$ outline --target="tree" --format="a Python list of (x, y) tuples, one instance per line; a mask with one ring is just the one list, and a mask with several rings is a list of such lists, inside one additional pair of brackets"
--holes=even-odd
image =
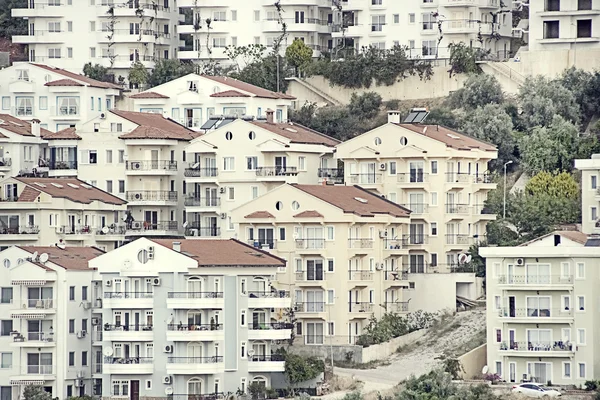
[(562, 76), (557, 80), (563, 87), (567, 88), (572, 92), (579, 107), (583, 130), (594, 117), (600, 112), (600, 74), (597, 70), (593, 73), (571, 67), (563, 72)]
[(471, 75), (467, 80), (462, 88), (452, 93), (449, 98), (449, 104), (454, 108), (474, 109), (478, 107), (482, 107), (488, 104), (502, 104), (504, 101), (504, 96), (501, 85), (493, 75), (483, 74)]
[(303, 40), (295, 39), (291, 45), (286, 49), (285, 56), (288, 64), (295, 69), (296, 75), (298, 75), (298, 71), (312, 61), (312, 56), (313, 52), (311, 48), (306, 45)]
[(514, 160), (515, 142), (512, 132), (513, 128), (512, 119), (499, 104), (488, 104), (484, 107), (479, 107), (473, 111), (466, 115), (465, 119), (461, 127), (462, 132), (479, 139), (492, 143), (498, 147), (498, 159), (494, 160), (489, 163), (490, 169), (496, 171), (500, 171), (504, 163), (510, 160)]
[(23, 390), (23, 398), (26, 400), (52, 400), (51, 394), (47, 392), (40, 386), (31, 385), (27, 385)]
[(286, 352), (282, 349), (281, 350), (284, 354), (285, 361), (284, 372), (287, 380), (292, 387), (298, 384), (318, 377), (325, 369), (324, 361), (315, 357), (305, 357), (295, 354)]
[(285, 91), (288, 83), (285, 78), (292, 75), (285, 58), (277, 57), (279, 56), (271, 54), (259, 60), (252, 62), (239, 71), (230, 72), (230, 77), (273, 91)]
[(464, 73), (467, 74), (477, 74), (481, 73), (481, 68), (477, 65), (477, 61), (483, 58), (490, 51), (485, 52), (467, 45), (462, 42), (458, 43), (451, 43), (448, 47), (450, 51), (450, 61), (451, 68), (449, 71), (450, 77), (456, 74)]
[(348, 106), (349, 112), (355, 116), (359, 119), (371, 119), (377, 116), (378, 113), (382, 104), (382, 97), (378, 94), (374, 92), (366, 92), (358, 96), (356, 93), (352, 93), (349, 105)]
[(545, 171), (542, 171), (529, 180), (525, 189), (526, 194), (533, 196), (539, 196), (546, 195), (556, 197), (560, 197), (572, 200), (579, 200), (580, 189), (578, 184), (569, 173), (564, 172), (558, 173), (553, 173)]
[(11, 15), (11, 10), (18, 8), (27, 8), (27, 0), (0, 0), (0, 36), (9, 39), (14, 35), (22, 35), (27, 34), (27, 20), (20, 18), (13, 18)]
[(224, 52), (227, 57), (233, 62), (238, 73), (245, 67), (250, 64), (256, 62), (260, 62), (264, 55), (267, 49), (265, 45), (259, 44), (253, 44), (245, 46), (227, 46)]
[(452, 110), (446, 107), (438, 107), (436, 108), (431, 108), (430, 112), (425, 121), (425, 123), (435, 125), (440, 125), (445, 126), (452, 129), (459, 129), (461, 122), (459, 116), (452, 112)]
[(91, 62), (87, 62), (89, 63), (84, 64), (83, 71), (84, 75), (92, 79), (100, 81), (106, 81), (108, 73), (108, 69), (99, 64), (94, 64), (94, 66)]
[(134, 85), (137, 87), (142, 87), (147, 84), (150, 75), (148, 71), (144, 65), (141, 62), (137, 61), (132, 64), (130, 71), (128, 77), (130, 84)]
[(525, 129), (531, 129), (538, 126), (545, 127), (550, 125), (553, 121), (554, 116), (558, 114), (564, 119), (575, 125), (579, 124), (580, 118), (580, 111), (574, 95), (570, 90), (566, 88), (558, 81), (552, 81), (542, 76), (527, 77), (519, 90), (518, 98), (522, 111), (522, 117)]
[(149, 87), (154, 87), (186, 75), (192, 73), (196, 72), (196, 67), (190, 63), (183, 63), (176, 59), (160, 59), (155, 62), (154, 68), (150, 74), (149, 74), (147, 82)]

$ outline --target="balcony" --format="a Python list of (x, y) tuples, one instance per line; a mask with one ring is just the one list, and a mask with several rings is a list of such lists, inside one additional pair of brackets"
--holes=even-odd
[(285, 368), (285, 356), (278, 354), (273, 354), (269, 355), (256, 355), (248, 356), (248, 372), (260, 373), (277, 372), (283, 372)]
[(573, 322), (573, 310), (568, 309), (554, 308), (539, 309), (537, 308), (503, 308), (498, 311), (498, 316), (502, 322), (511, 323), (530, 323), (534, 324), (547, 323), (569, 323)]
[[(264, 167), (259, 167), (255, 170), (256, 176), (259, 181), (285, 181), (289, 183), (293, 183), (297, 181), (297, 177), (298, 173), (297, 167), (284, 166), (266, 166)], [(293, 179), (288, 179), (289, 176)]]
[(394, 255), (395, 254), (401, 255), (402, 254), (406, 254), (406, 246), (404, 245), (404, 241), (401, 239), (386, 239), (384, 243), (384, 251), (388, 254)]
[(446, 204), (445, 206), (445, 210), (447, 214), (451, 214), (447, 218), (454, 219), (461, 219), (465, 217), (463, 216), (469, 215), (471, 208), (468, 204)]
[[(206, 180), (214, 181), (218, 174), (218, 168), (199, 168), (199, 163), (195, 163), (190, 163), (188, 168), (185, 169), (184, 174), (185, 177), (200, 178), (209, 178)], [(195, 182), (196, 180), (192, 181)]]
[(472, 176), (466, 173), (455, 173), (449, 172), (451, 173), (446, 173), (446, 184), (451, 187), (455, 187), (462, 188), (466, 185), (472, 182)]
[(269, 250), (276, 249), (277, 247), (277, 240), (275, 239), (266, 239), (262, 238), (264, 239), (248, 239), (247, 244), (256, 248), (260, 249)]
[(184, 200), (184, 205), (190, 208), (187, 212), (194, 212), (213, 211), (219, 208), (221, 204), (219, 197), (201, 197), (195, 194), (191, 194), (186, 196)]
[(26, 375), (53, 375), (54, 373), (53, 365), (27, 365)]
[(50, 177), (77, 176), (77, 161), (73, 160), (69, 161), (58, 161), (48, 161), (49, 175)]
[(326, 318), (326, 302), (296, 302), (294, 304), (295, 312), (297, 317), (312, 318)]
[(0, 171), (10, 171), (12, 163), (12, 159), (9, 157), (0, 157)]
[(473, 215), (479, 220), (495, 220), (496, 218), (496, 214), (490, 209), (483, 204), (476, 204), (472, 206)]
[(196, 222), (191, 222), (185, 229), (185, 236), (198, 237), (220, 237), (221, 233), (220, 231), (220, 227), (204, 227), (200, 226), (200, 224)]
[(106, 226), (96, 230), (95, 235), (95, 241), (110, 241), (123, 240), (126, 233), (126, 225), (120, 225), (113, 224)]
[(54, 120), (64, 120), (75, 121), (81, 118), (80, 112), (79, 114), (80, 108), (77, 106), (61, 106), (57, 107), (52, 105), (50, 108), (50, 118)]
[(64, 235), (65, 240), (83, 240), (87, 237), (93, 235), (94, 230), (90, 226), (86, 225), (69, 225), (57, 227), (56, 233)]
[(153, 341), (153, 326), (141, 324), (133, 325), (112, 325), (107, 323), (103, 325), (104, 333), (104, 340), (109, 341)]
[(34, 7), (26, 8), (15, 8), (11, 10), (12, 17), (17, 18), (23, 17), (28, 18), (38, 18), (42, 17), (47, 18), (60, 18), (64, 16), (64, 11), (63, 7), (51, 5), (47, 3), (42, 3), (35, 1), (37, 2), (29, 4)]
[(397, 173), (397, 182), (403, 187), (419, 187), (425, 184), (429, 183), (429, 174), (424, 172), (418, 171), (415, 171), (407, 173)]
[(429, 210), (428, 209), (428, 204), (416, 203), (410, 203), (408, 204), (399, 204), (402, 206), (410, 210), (411, 210), (411, 216), (419, 215), (423, 214), (427, 214)]
[(24, 334), (15, 334), (13, 338), (13, 342), (10, 346), (17, 347), (54, 347), (56, 344), (54, 340), (54, 332), (28, 332)]
[(223, 340), (224, 336), (223, 331), (223, 324), (211, 323), (213, 324), (186, 324), (181, 323), (177, 324), (167, 324), (167, 341), (183, 341), (187, 342), (194, 341), (216, 341)]
[(295, 272), (296, 285), (306, 287), (323, 287), (325, 284), (325, 282), (323, 270), (319, 269), (313, 269), (309, 270), (304, 270)]
[(367, 188), (382, 184), (382, 180), (383, 176), (381, 173), (363, 173), (361, 174), (350, 174), (349, 179), (351, 184), (357, 184), (363, 186)]
[(125, 166), (127, 175), (172, 175), (177, 173), (177, 161), (159, 160), (143, 160), (139, 161), (126, 161)]
[(39, 236), (39, 227), (35, 225), (29, 225), (31, 226), (26, 226), (0, 227), (0, 241), (30, 241), (34, 241), (38, 240)]
[(402, 236), (402, 243), (405, 248), (420, 248), (428, 244), (429, 235), (423, 234), (406, 234)]
[(408, 273), (404, 271), (384, 271), (384, 280), (385, 278), (384, 286), (384, 290), (392, 289), (405, 288), (409, 287), (408, 277)]
[(311, 239), (295, 239), (295, 244), (296, 250), (298, 254), (322, 254), (325, 248), (325, 239), (315, 238)]
[(248, 327), (248, 340), (289, 340), (294, 326), (292, 323), (282, 322), (277, 322), (275, 323), (250, 323)]
[(178, 197), (176, 191), (154, 190), (142, 190), (138, 191), (126, 191), (126, 200), (132, 205), (166, 205), (168, 202), (171, 205), (176, 205)]
[(503, 356), (524, 357), (572, 357), (575, 351), (575, 346), (568, 342), (559, 341), (555, 342), (550, 342), (546, 341), (542, 342), (521, 342), (513, 341), (508, 344), (503, 342), (504, 343), (499, 344), (499, 354)]
[(362, 252), (364, 249), (366, 254), (366, 250), (373, 249), (374, 245), (374, 240), (371, 238), (355, 238), (353, 239), (348, 239), (348, 249), (350, 249), (355, 251)]
[(154, 306), (154, 292), (104, 292), (103, 308), (153, 308)]
[(248, 292), (248, 308), (287, 308), (291, 306), (290, 291), (278, 290), (274, 289), (270, 291), (252, 291)]
[(166, 368), (167, 370), (167, 374), (173, 375), (186, 374), (215, 374), (223, 372), (224, 368), (223, 356), (213, 356), (211, 357), (169, 357)]
[(173, 235), (178, 233), (178, 226), (177, 221), (160, 221), (156, 222), (140, 221), (133, 221), (126, 230), (126, 234), (129, 236), (152, 236)]
[[(43, 319), (56, 313), (56, 302), (52, 299), (27, 299), (21, 306), (21, 308), (11, 311), (11, 318), (34, 319)], [(15, 300), (15, 304), (16, 302), (19, 300)]]
[(103, 374), (152, 374), (154, 369), (154, 358), (146, 357), (112, 357), (105, 356), (103, 364)]
[(573, 276), (553, 275), (500, 275), (497, 277), (499, 286), (506, 290), (572, 290), (573, 286)]
[(464, 234), (446, 234), (446, 245), (453, 246), (452, 248), (460, 249), (464, 249), (464, 248), (469, 246), (474, 243), (474, 237)]
[(223, 296), (223, 292), (168, 292), (167, 299), (167, 308), (174, 309), (221, 309), (224, 307)]
[(387, 302), (386, 301), (385, 306), (387, 312), (396, 313), (405, 313), (409, 311), (409, 302)]
[(364, 302), (357, 302), (359, 303), (353, 302), (355, 303), (349, 303), (348, 313), (360, 314), (357, 316), (351, 316), (351, 318), (355, 318), (364, 319), (369, 318), (374, 308), (372, 303)]
[(490, 174), (485, 173), (483, 174), (475, 174), (473, 177), (473, 183), (479, 185), (488, 185), (490, 189), (493, 189), (496, 185), (494, 181), (494, 176)]
[(328, 183), (339, 184), (344, 184), (344, 170), (336, 168), (318, 168), (318, 177), (321, 178), (320, 181), (324, 181)]

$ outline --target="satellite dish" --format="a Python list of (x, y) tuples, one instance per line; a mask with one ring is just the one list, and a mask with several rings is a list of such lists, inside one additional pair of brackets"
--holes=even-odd
[(32, 255), (32, 261), (37, 261), (38, 253), (36, 250)]
[(101, 233), (107, 234), (109, 232), (109, 228), (106, 226), (104, 226), (101, 231), (103, 232)]
[(466, 262), (467, 263), (471, 262), (472, 260), (472, 255), (468, 254), (470, 255), (467, 255)]
[(252, 357), (255, 353), (256, 352), (252, 349), (249, 349), (247, 352), (248, 356)]
[(185, 221), (182, 226), (184, 227), (182, 228), (186, 228), (188, 225), (188, 221)]
[(195, 163), (192, 167), (192, 169), (196, 169), (199, 168), (200, 164), (199, 162), (197, 163)]
[(458, 256), (458, 260), (460, 264), (464, 264), (465, 263), (467, 259), (467, 255), (463, 253), (460, 253)]
[(488, 366), (486, 365), (485, 365), (482, 370), (482, 374), (487, 374), (489, 370)]
[(112, 356), (113, 354), (113, 348), (111, 347), (105, 347), (103, 350), (103, 354), (108, 357)]
[(67, 246), (63, 243), (58, 243), (56, 246), (61, 249), (65, 249), (66, 247)]
[(170, 386), (165, 388), (165, 394), (170, 396), (171, 395), (173, 394), (173, 388)]
[(47, 253), (42, 253), (39, 257), (39, 261), (42, 263), (44, 263), (48, 261), (49, 257)]

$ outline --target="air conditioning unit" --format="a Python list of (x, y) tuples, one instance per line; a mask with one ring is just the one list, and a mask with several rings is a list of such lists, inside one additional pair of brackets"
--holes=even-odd
[(140, 221), (133, 221), (131, 225), (133, 230), (138, 230), (142, 229), (142, 222)]
[(63, 232), (64, 234), (64, 227), (60, 226), (58, 227), (56, 227), (56, 233), (62, 234)]
[(84, 310), (89, 310), (91, 307), (91, 302), (89, 301), (82, 301), (82, 306)]
[(155, 247), (153, 246), (148, 246), (147, 250), (148, 254), (148, 259), (154, 259), (155, 251)]
[(379, 166), (379, 170), (381, 171), (385, 171), (387, 168), (387, 163), (380, 163)]
[(225, 189), (224, 187), (220, 187), (219, 190), (220, 194), (224, 194), (225, 193)]
[(171, 384), (172, 382), (172, 377), (168, 375), (163, 377), (163, 384)]
[(101, 113), (100, 115), (100, 119), (105, 119), (106, 118), (106, 114), (105, 113)]
[(131, 165), (132, 170), (137, 170), (141, 169), (141, 163), (139, 162), (133, 162)]
[(383, 270), (384, 266), (384, 264), (382, 263), (377, 263), (375, 264), (375, 268), (378, 272), (379, 271)]
[(77, 371), (77, 378), (80, 379), (84, 377), (85, 373), (85, 371), (81, 370), (79, 371)]
[(523, 266), (524, 264), (524, 259), (522, 258), (519, 258), (515, 259), (515, 264), (519, 266)]
[(379, 237), (382, 238), (387, 238), (388, 236), (388, 232), (384, 230), (381, 230), (379, 233)]
[(221, 213), (220, 216), (221, 219), (225, 219), (226, 217), (226, 213)]
[(173, 351), (173, 346), (171, 345), (166, 345), (164, 348), (164, 352), (167, 353), (172, 353)]
[(152, 280), (152, 284), (155, 286), (159, 286), (161, 282), (160, 278), (153, 278)]
[(78, 388), (82, 387), (84, 386), (83, 379), (77, 379), (75, 380), (75, 384), (74, 386)]
[(92, 327), (93, 326), (101, 325), (100, 324), (100, 318), (96, 317), (93, 317), (91, 320)]
[(112, 286), (112, 280), (109, 280), (105, 281), (105, 286), (109, 287)]
[(76, 337), (79, 339), (85, 338), (87, 332), (82, 330), (82, 331), (77, 332)]

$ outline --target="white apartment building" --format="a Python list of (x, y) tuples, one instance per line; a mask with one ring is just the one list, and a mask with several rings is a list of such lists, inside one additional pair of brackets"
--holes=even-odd
[(102, 330), (102, 340), (93, 342), (94, 360), (102, 360), (102, 395), (106, 398), (175, 398), (215, 399), (227, 393), (245, 392), (252, 382), (258, 382), (266, 387), (281, 388), (287, 387), (283, 378), (284, 358), (275, 351), (291, 337), (292, 327), (283, 311), (290, 307), (289, 290), (277, 290), (270, 284), (278, 269), (285, 269), (285, 261), (268, 253), (235, 240), (152, 240), (141, 238), (90, 261), (89, 266), (98, 270), (98, 285), (102, 290), (102, 310), (97, 310), (96, 329)]
[(582, 232), (589, 234), (596, 233), (596, 228), (600, 227), (598, 223), (600, 217), (599, 213), (600, 207), (600, 187), (599, 183), (600, 171), (600, 155), (595, 154), (589, 159), (581, 159), (575, 160), (575, 167), (582, 172), (581, 186), (582, 190), (581, 194), (582, 204)]
[(57, 0), (44, 1), (32, 0), (27, 2), (27, 8), (16, 8), (11, 11), (13, 17), (28, 19), (28, 35), (13, 36), (13, 42), (27, 45), (29, 49), (29, 61), (46, 64), (80, 73), (85, 63), (100, 64), (114, 72), (117, 78), (121, 75), (126, 78), (133, 62), (141, 62), (145, 67), (152, 68), (156, 59), (175, 57), (175, 49), (179, 42), (176, 28), (179, 18), (179, 11), (174, 0), (153, 1), (149, 0), (91, 0), (87, 1)]
[(344, 162), (344, 170), (333, 169), (321, 171), (323, 181), (334, 181), (343, 175), (346, 184), (357, 184), (411, 210), (410, 228), (402, 238), (411, 248), (408, 255), (409, 271), (417, 274), (461, 271), (457, 256), (467, 251), (469, 247), (485, 238), (487, 222), (496, 217), (483, 207), (488, 193), (497, 186), (488, 173), (488, 162), (497, 158), (497, 150), (494, 146), (441, 126), (406, 123), (400, 123), (399, 113), (391, 110), (388, 123), (336, 146), (336, 158)]
[(43, 136), (52, 133), (42, 128), (38, 120), (32, 121), (31, 123), (14, 117), (8, 114), (0, 114), (0, 177), (5, 177), (21, 175), (33, 175), (34, 171), (41, 170), (40, 172), (46, 172), (48, 167), (40, 167), (40, 164), (45, 165), (44, 161), (40, 162), (41, 148), (44, 142)]
[(274, 122), (274, 110), (267, 110), (267, 120), (224, 120), (219, 127), (195, 139), (185, 148), (187, 162), (184, 185), (187, 189), (185, 199), (186, 227), (186, 235), (210, 237), (232, 237), (236, 235), (235, 226), (229, 211), (285, 183), (314, 184), (318, 182), (318, 169), (334, 166), (334, 147), (339, 141), (317, 132), (296, 124)]
[(582, 51), (600, 48), (600, 0), (544, 0), (542, 1), (531, 1), (529, 7), (529, 50), (544, 50), (548, 51), (557, 50), (567, 50)]
[(597, 313), (597, 291), (595, 283), (599, 278), (600, 262), (598, 255), (598, 241), (580, 232), (565, 232), (559, 231), (517, 247), (482, 247), (479, 253), (486, 258), (487, 314), (487, 357), (490, 373), (496, 373), (508, 382), (534, 381), (544, 384), (550, 381), (554, 384), (583, 386), (585, 381), (598, 379), (598, 352), (593, 338), (598, 336), (599, 319), (594, 317)]
[(3, 265), (1, 272), (0, 327), (1, 361), (0, 376), (2, 398), (7, 400), (20, 399), (23, 388), (31, 384), (41, 386), (55, 398), (66, 398), (93, 394), (91, 375), (92, 355), (91, 342), (87, 333), (91, 330), (92, 306), (92, 270), (88, 268), (88, 260), (103, 254), (101, 250), (93, 247), (15, 246), (0, 252)]
[(0, 70), (0, 91), (2, 99), (1, 112), (21, 119), (30, 121), (34, 119), (41, 121), (41, 127), (54, 132), (81, 124), (113, 108), (122, 88), (114, 84), (98, 81), (75, 73), (41, 64), (25, 63), (17, 63), (10, 67)]
[[(411, 57), (436, 58), (449, 56), (448, 47), (450, 43), (464, 42), (473, 46), (489, 48), (493, 54), (505, 57), (509, 54), (512, 23), (512, 0), (505, 0), (503, 9), (500, 0), (411, 0), (399, 2), (392, 0), (319, 0), (308, 2), (293, 0), (281, 0), (281, 16), (272, 1), (248, 0), (243, 6), (214, 1), (179, 0), (178, 4), (187, 15), (178, 32), (184, 36), (191, 35), (191, 45), (181, 48), (177, 55), (181, 59), (226, 59), (225, 47), (231, 45), (263, 44), (270, 48), (282, 32), (281, 18), (286, 25), (287, 36), (282, 45), (283, 50), (296, 39), (300, 39), (313, 49), (313, 56), (317, 57), (326, 51), (337, 53), (338, 48), (359, 50), (363, 47), (373, 46), (388, 49), (396, 45), (409, 46)], [(211, 20), (210, 26), (206, 22), (206, 18)]]
[(228, 77), (189, 74), (153, 88), (149, 91), (141, 92), (130, 96), (129, 110), (139, 112), (157, 113), (170, 118), (191, 129), (198, 131), (212, 128), (214, 123), (209, 126), (203, 125), (212, 117), (220, 116), (234, 118), (246, 116), (264, 117), (268, 109), (274, 110), (276, 122), (283, 122), (288, 120), (288, 108), (295, 98), (286, 94), (274, 92)]
[(306, 345), (353, 344), (362, 333), (372, 315), (379, 317), (386, 311), (400, 313), (420, 310), (433, 311), (456, 306), (456, 295), (475, 298), (480, 294), (476, 280), (471, 273), (443, 274), (430, 274), (425, 281), (421, 276), (412, 274), (407, 260), (412, 250), (423, 248), (423, 243), (404, 240), (410, 231), (410, 210), (358, 186), (285, 184), (237, 208), (232, 212), (240, 239), (258, 248), (266, 249), (287, 260), (288, 267), (277, 271), (277, 286), (292, 291), (297, 322), (296, 333), (297, 339)]
[(122, 224), (126, 209), (126, 202), (119, 198), (74, 178), (9, 177), (0, 182), (2, 209), (0, 213), (0, 249), (13, 245), (51, 245), (62, 243), (72, 246), (94, 246), (106, 250), (115, 249), (125, 238), (125, 231), (117, 228)]

